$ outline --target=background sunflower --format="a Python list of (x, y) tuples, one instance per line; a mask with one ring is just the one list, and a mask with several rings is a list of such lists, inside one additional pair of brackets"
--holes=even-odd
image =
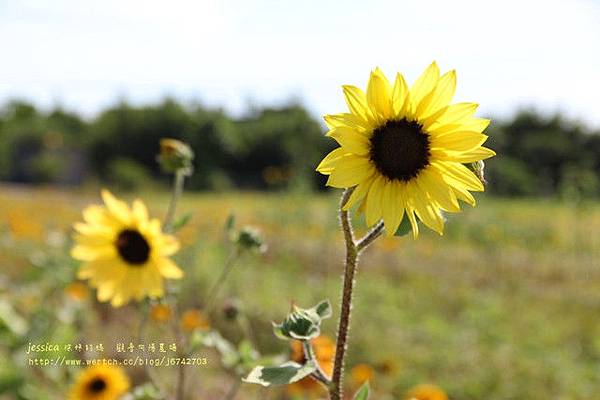
[(90, 366), (83, 370), (77, 377), (73, 385), (69, 396), (69, 400), (117, 400), (129, 389), (130, 385), (129, 379), (125, 373), (120, 367), (106, 365)]
[(97, 296), (99, 301), (111, 300), (111, 304), (116, 307), (123, 305), (132, 299), (141, 300), (146, 296), (155, 298), (163, 296), (163, 278), (180, 279), (184, 274), (169, 257), (179, 250), (179, 243), (173, 236), (162, 234), (159, 220), (149, 218), (146, 206), (139, 200), (135, 200), (131, 208), (123, 202), (115, 198), (110, 192), (103, 190), (102, 195), (105, 206), (90, 205), (83, 212), (84, 223), (77, 223), (73, 226), (76, 232), (74, 238), (75, 244), (71, 251), (71, 256), (84, 262), (78, 273), (79, 279), (88, 279), (91, 286), (97, 288)]

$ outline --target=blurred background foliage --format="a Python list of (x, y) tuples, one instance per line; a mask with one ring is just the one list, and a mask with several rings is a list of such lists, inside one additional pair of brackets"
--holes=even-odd
[[(59, 108), (43, 112), (25, 101), (12, 101), (0, 107), (0, 180), (18, 183), (74, 185), (96, 182), (105, 183), (124, 191), (137, 189), (165, 181), (155, 160), (159, 139), (167, 136), (183, 140), (190, 144), (196, 154), (194, 175), (187, 186), (193, 190), (225, 190), (235, 188), (262, 190), (298, 188), (316, 190), (323, 188), (324, 179), (314, 172), (314, 168), (323, 155), (336, 146), (334, 142), (323, 137), (325, 126), (299, 104), (290, 104), (277, 108), (254, 108), (241, 117), (234, 118), (219, 109), (208, 109), (199, 104), (185, 104), (169, 97), (156, 105), (133, 106), (124, 101), (106, 109), (91, 119)], [(546, 196), (595, 197), (600, 194), (600, 133), (558, 114), (546, 116), (532, 109), (523, 109), (503, 121), (494, 119), (487, 132), (490, 137), (488, 145), (500, 155), (489, 161), (487, 168), (490, 192), (504, 196)]]

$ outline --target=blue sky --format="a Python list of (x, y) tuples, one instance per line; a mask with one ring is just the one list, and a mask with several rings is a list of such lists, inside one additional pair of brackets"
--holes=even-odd
[(348, 83), (364, 87), (370, 70), (378, 65), (391, 77), (400, 69), (411, 82), (433, 59), (437, 60), (442, 70), (456, 69), (458, 73), (457, 101), (478, 101), (481, 115), (506, 116), (518, 107), (532, 105), (549, 112), (559, 110), (600, 128), (600, 1), (589, 0), (415, 1), (266, 1), (181, 1), (121, 0), (85, 1), (65, 0), (43, 1), (26, 0), (16, 1), (0, 0), (0, 34), (2, 49), (0, 64), (0, 101), (15, 97), (26, 98), (46, 108), (56, 104), (91, 115), (122, 98), (138, 103), (153, 102), (168, 94), (186, 100), (196, 99), (210, 106), (221, 106), (233, 113), (242, 113), (250, 104), (275, 105), (291, 100), (300, 100), (316, 115), (344, 111), (340, 85)]

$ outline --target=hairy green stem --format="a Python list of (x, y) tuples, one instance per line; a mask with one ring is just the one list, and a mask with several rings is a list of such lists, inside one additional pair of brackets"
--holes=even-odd
[(173, 221), (175, 215), (177, 204), (182, 194), (184, 185), (185, 177), (185, 173), (181, 168), (175, 172), (175, 177), (171, 199), (163, 223), (165, 231), (170, 231), (172, 227)]
[(332, 380), (329, 386), (329, 392), (330, 400), (342, 400), (343, 396), (343, 373), (348, 340), (348, 336), (350, 325), (350, 319), (355, 281), (355, 276), (358, 265), (358, 257), (361, 252), (383, 234), (384, 226), (381, 221), (363, 237), (355, 242), (350, 216), (348, 211), (344, 207), (354, 189), (350, 188), (345, 190), (341, 197), (340, 204), (339, 216), (346, 246), (346, 253), (345, 270), (343, 279), (342, 300), (337, 335), (336, 350)]

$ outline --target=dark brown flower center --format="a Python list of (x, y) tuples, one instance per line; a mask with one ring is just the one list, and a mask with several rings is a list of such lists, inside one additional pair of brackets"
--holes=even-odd
[(150, 247), (147, 241), (142, 234), (140, 234), (137, 230), (129, 229), (125, 229), (119, 233), (116, 242), (116, 246), (122, 259), (129, 264), (134, 265), (139, 265), (144, 263), (148, 260), (150, 252)]
[(88, 387), (89, 391), (95, 394), (99, 393), (105, 390), (107, 385), (103, 378), (96, 378), (95, 379), (91, 381), (88, 385)]
[(429, 164), (430, 155), (428, 134), (423, 131), (422, 127), (418, 122), (403, 120), (391, 120), (374, 130), (371, 139), (370, 159), (381, 174), (391, 180), (408, 181), (416, 177), (420, 171)]

